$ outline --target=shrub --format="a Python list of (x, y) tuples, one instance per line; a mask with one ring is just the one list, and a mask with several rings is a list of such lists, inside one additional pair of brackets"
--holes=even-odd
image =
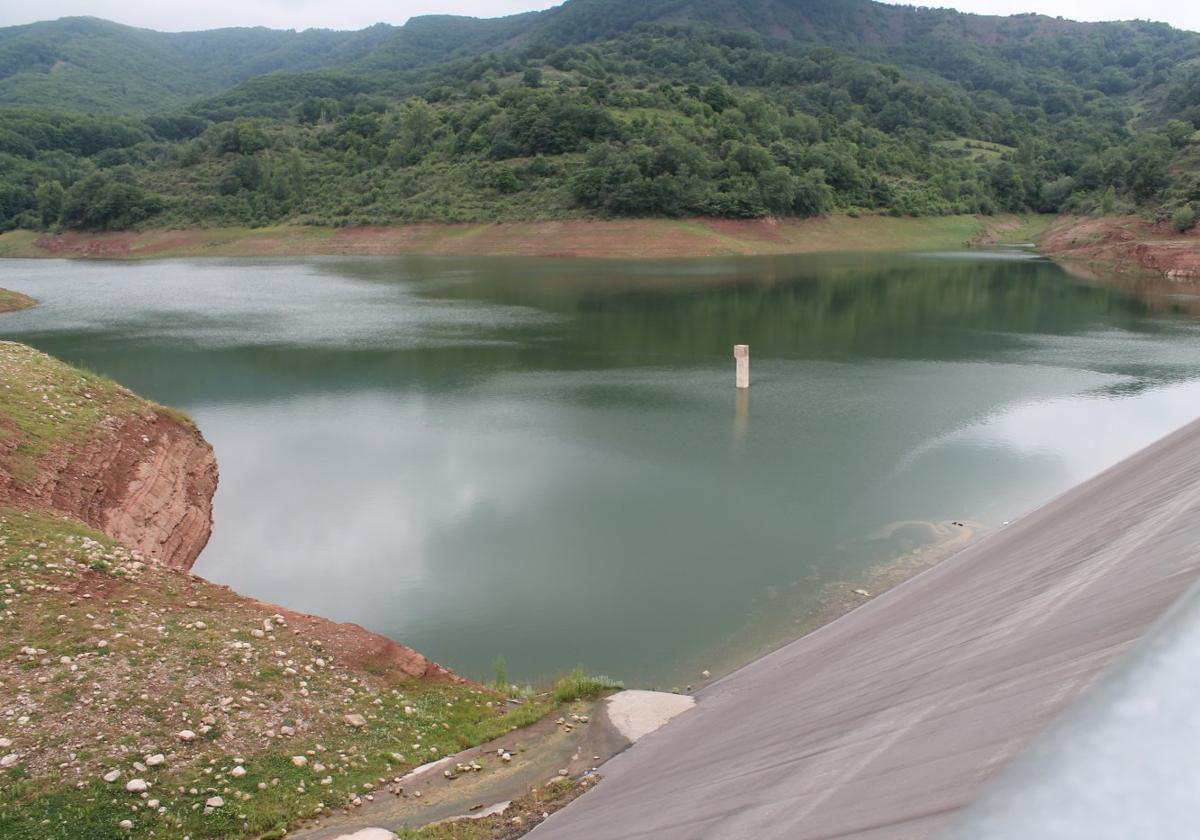
[(1190, 205), (1186, 205), (1176, 210), (1172, 216), (1171, 221), (1172, 227), (1177, 231), (1181, 233), (1185, 233), (1195, 227), (1197, 222), (1197, 215), (1195, 209)]

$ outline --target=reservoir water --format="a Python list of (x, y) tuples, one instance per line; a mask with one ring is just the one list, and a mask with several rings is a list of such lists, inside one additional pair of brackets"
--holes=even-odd
[[(578, 665), (640, 685), (667, 687), (697, 681), (699, 670), (729, 668), (806, 627), (831, 597), (872, 583), (871, 569), (954, 540), (958, 521), (985, 534), (1200, 414), (1200, 325), (1169, 302), (1153, 305), (1124, 290), (1075, 280), (1050, 262), (1007, 255), (940, 254), (638, 261), (423, 258), (339, 258), (141, 262), (0, 261), (0, 286), (35, 296), (41, 307), (0, 317), (0, 338), (20, 341), (112, 377), (147, 397), (189, 411), (215, 448), (221, 471), (213, 539), (193, 571), (252, 596), (378, 630), (471, 677), (490, 677), (493, 657), (504, 655), (512, 677), (530, 681)], [(751, 344), (753, 386), (735, 392), (732, 346)]]

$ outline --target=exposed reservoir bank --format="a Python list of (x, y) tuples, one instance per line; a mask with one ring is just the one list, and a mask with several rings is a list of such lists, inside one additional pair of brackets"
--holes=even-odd
[[(194, 571), (243, 593), (379, 631), (468, 676), (489, 676), (493, 657), (503, 653), (515, 678), (530, 679), (580, 664), (638, 685), (669, 687), (728, 669), (812, 625), (833, 589), (851, 603), (875, 571), (960, 539), (958, 521), (992, 530), (1192, 418), (1200, 393), (1200, 331), (1192, 320), (1150, 307), (1126, 291), (1076, 282), (1050, 262), (1008, 255), (946, 254), (779, 257), (660, 261), (410, 258), (169, 261), (152, 263), (2, 262), (0, 285), (40, 299), (42, 306), (5, 316), (0, 334), (111, 376), (140, 393), (188, 411), (213, 444), (221, 467), (213, 538)], [(737, 342), (754, 347), (754, 385), (742, 398), (733, 390), (730, 348)]]

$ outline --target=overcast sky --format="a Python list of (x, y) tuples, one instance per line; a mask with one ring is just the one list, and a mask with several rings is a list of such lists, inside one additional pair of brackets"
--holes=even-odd
[[(129, 24), (167, 31), (203, 29), (231, 26), (263, 25), (275, 28), (313, 28), (358, 29), (377, 22), (400, 24), (415, 14), (449, 13), (488, 17), (555, 6), (554, 0), (441, 0), (337, 0), (204, 0), (200, 2), (164, 2), (160, 0), (42, 0), (35, 2), (0, 0), (0, 26), (75, 15), (90, 15)], [(936, 0), (914, 5), (947, 5), (964, 11), (999, 14), (1033, 11), (1080, 20), (1110, 20), (1140, 18), (1165, 21), (1178, 27), (1200, 31), (1200, 0), (999, 0)]]

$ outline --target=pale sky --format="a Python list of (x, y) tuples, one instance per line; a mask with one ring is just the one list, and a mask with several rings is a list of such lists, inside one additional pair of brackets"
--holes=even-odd
[[(260, 25), (276, 28), (310, 28), (359, 29), (377, 22), (401, 24), (411, 16), (436, 13), (492, 17), (554, 6), (553, 0), (425, 0), (337, 0), (204, 0), (200, 2), (164, 2), (160, 0), (41, 0), (35, 3), (18, 0), (0, 0), (0, 26), (78, 15), (96, 16), (136, 26), (169, 31)], [(932, 0), (912, 5), (945, 5), (964, 11), (991, 14), (1010, 14), (1032, 11), (1079, 20), (1116, 20), (1138, 18), (1169, 22), (1176, 27), (1200, 31), (1200, 0), (1000, 0)]]

